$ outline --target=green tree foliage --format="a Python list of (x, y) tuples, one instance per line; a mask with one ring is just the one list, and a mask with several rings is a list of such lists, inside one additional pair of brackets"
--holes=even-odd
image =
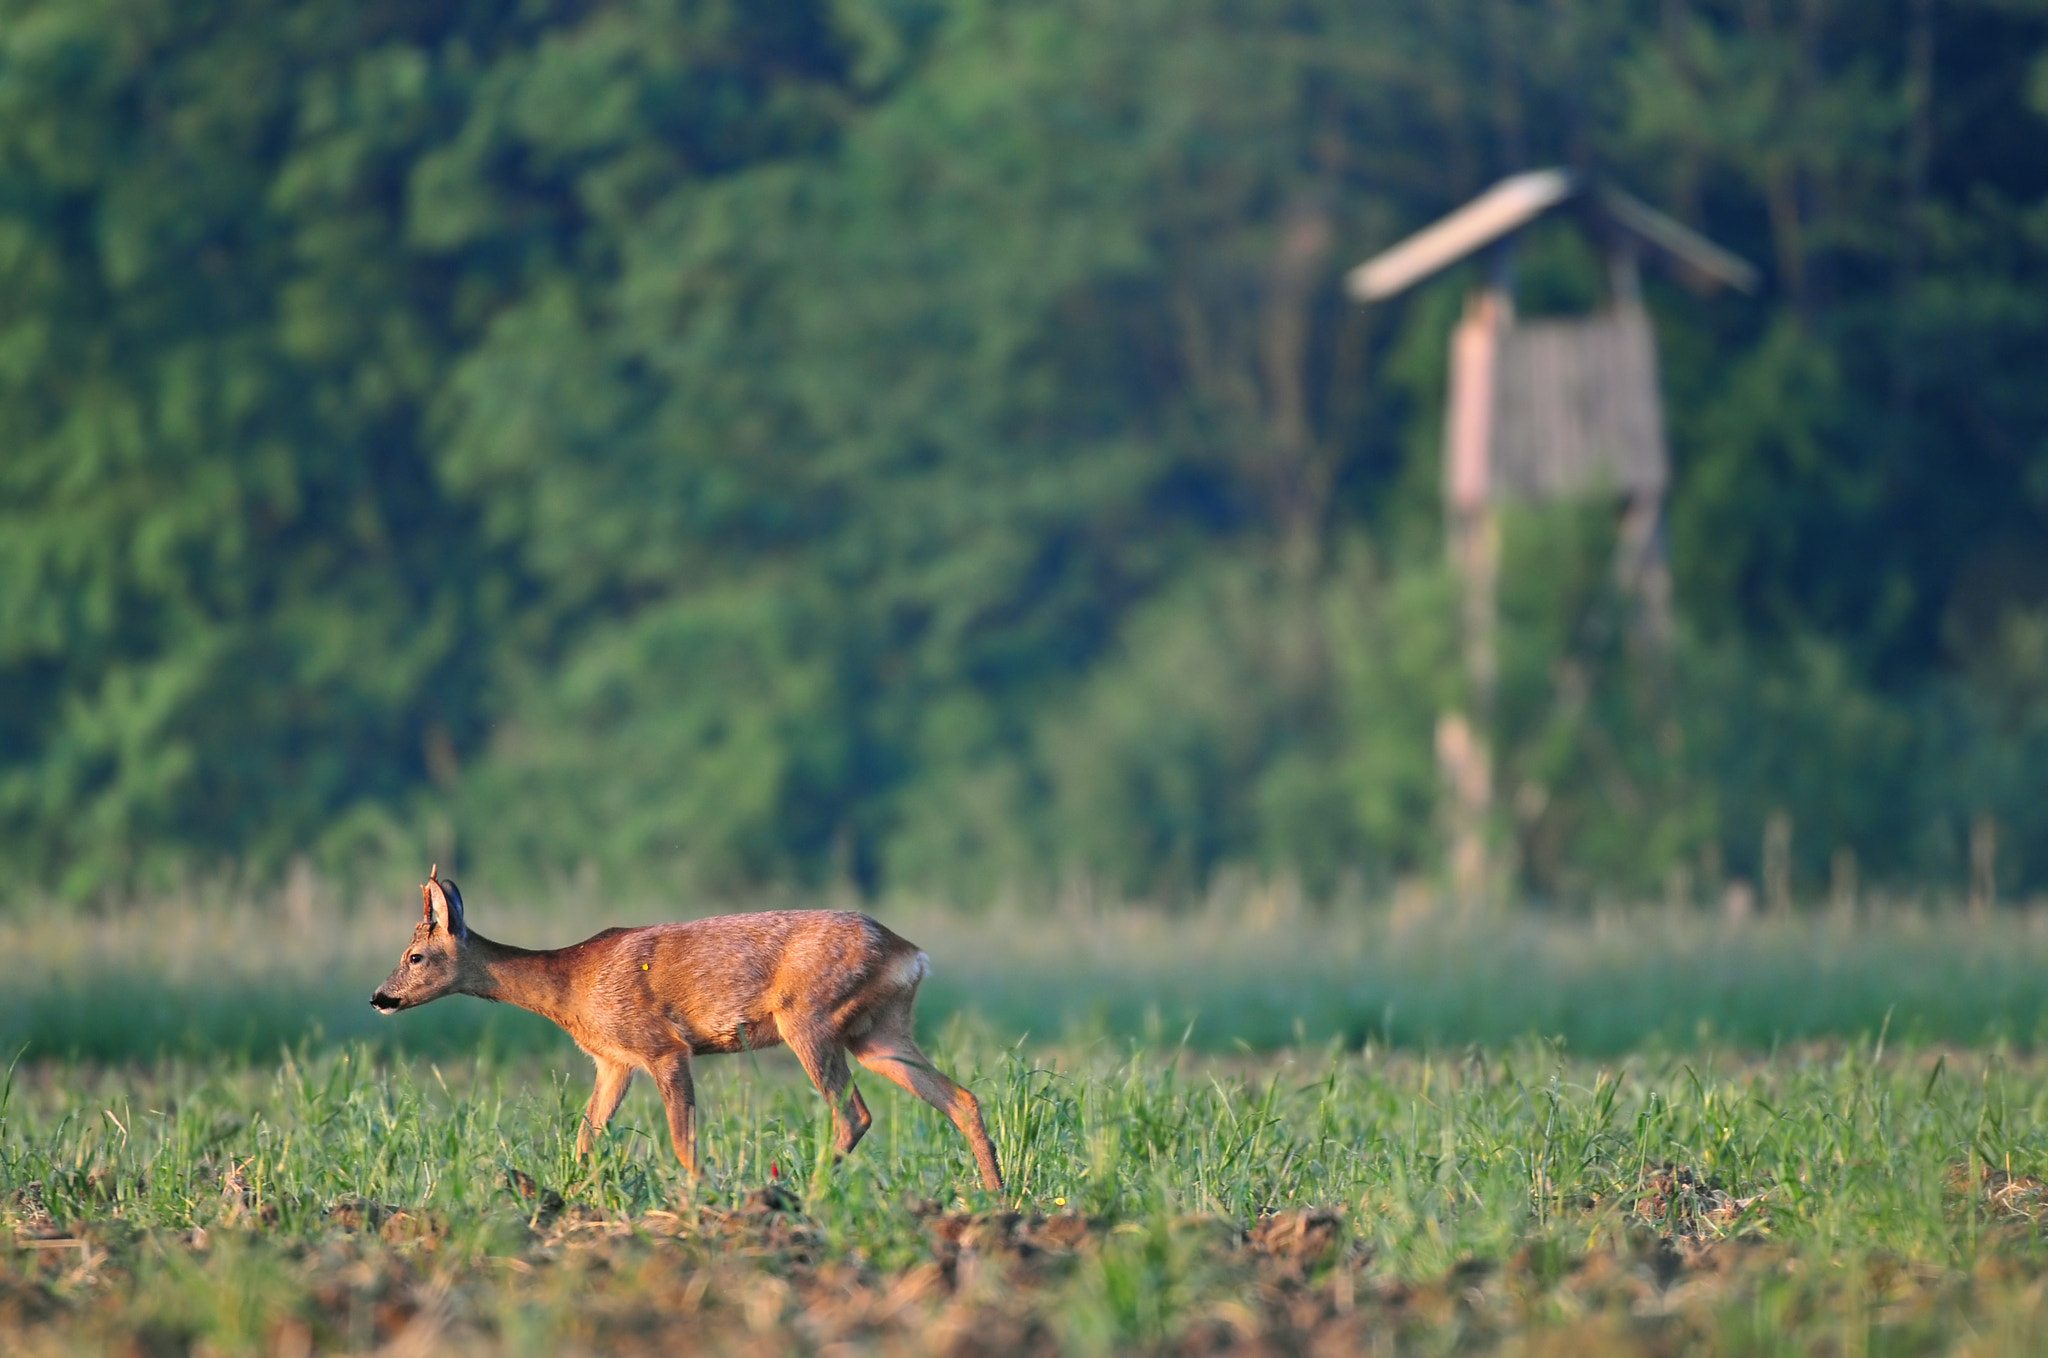
[[(2048, 873), (2048, 820), (2026, 778), (2048, 739), (2048, 384), (2040, 383), (2048, 253), (2048, 16), (2008, 2), (1293, 4), (847, 0), (816, 4), (0, 0), (0, 862), (78, 892), (232, 859), (272, 865), (303, 849), (338, 863), (421, 836), (427, 809), (505, 871), (646, 873), (708, 885), (841, 876), (969, 893), (1082, 870), (1134, 891), (1186, 889), (1231, 862), (1299, 871), (1317, 886), (1429, 869), (1437, 836), (1431, 723), (1459, 684), (1434, 485), (1445, 337), (1459, 298), (1454, 279), (1368, 313), (1341, 302), (1340, 269), (1515, 169), (1557, 162), (1612, 175), (1768, 266), (1764, 296), (1702, 298), (1652, 278), (1679, 471), (1670, 527), (1685, 639), (1666, 661), (1639, 655), (1608, 567), (1613, 531), (1598, 508), (1511, 516), (1499, 705), (1503, 831), (1527, 887), (1554, 894), (1653, 888), (1674, 869), (1752, 871), (1765, 818), (1787, 813), (1807, 881), (1841, 844), (1877, 875), (1956, 878), (1967, 824), (1993, 815), (2024, 882)], [(1581, 309), (1599, 297), (1598, 260), (1561, 226), (1524, 250), (1524, 306)]]

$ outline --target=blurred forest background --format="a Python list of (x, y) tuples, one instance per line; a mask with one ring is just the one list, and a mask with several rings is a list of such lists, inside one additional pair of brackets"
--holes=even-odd
[[(1554, 163), (1608, 176), (1764, 267), (1759, 294), (1701, 297), (1651, 273), (1676, 469), (1669, 524), (1680, 639), (1654, 668), (1622, 643), (1605, 509), (1520, 510), (1506, 525), (1498, 726), (1500, 840), (1520, 893), (1547, 901), (1708, 892), (1759, 871), (1766, 824), (1789, 825), (1791, 883), (1810, 898), (1853, 863), (1863, 882), (1962, 891), (1973, 828), (1995, 827), (2002, 891), (2048, 890), (2048, 4), (2041, 0), (728, 0), (0, 0), (0, 882), (85, 899), (223, 870), (275, 877), (300, 855), (337, 874), (387, 855), (455, 854), (503, 883), (601, 879), (720, 891), (831, 882), (976, 900), (1077, 876), (1166, 900), (1230, 868), (1297, 876), (1313, 894), (1435, 873), (1442, 848), (1431, 726), (1460, 683), (1438, 484), (1445, 346), (1463, 292), (1456, 277), (1370, 310), (1342, 299), (1341, 271), (1514, 171)], [(1536, 230), (1521, 254), (1525, 312), (1583, 310), (1602, 284), (1598, 257), (1563, 223)]]

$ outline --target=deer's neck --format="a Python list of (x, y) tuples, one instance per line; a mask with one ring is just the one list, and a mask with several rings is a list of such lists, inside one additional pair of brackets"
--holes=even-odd
[(524, 949), (492, 941), (472, 932), (465, 943), (468, 964), (461, 991), (478, 997), (515, 1004), (565, 1027), (570, 1016), (570, 975), (558, 953)]

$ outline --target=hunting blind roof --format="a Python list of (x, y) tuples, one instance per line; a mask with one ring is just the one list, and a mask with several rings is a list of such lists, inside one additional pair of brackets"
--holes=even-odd
[(1755, 267), (1681, 223), (1612, 185), (1596, 184), (1571, 170), (1552, 168), (1521, 173), (1504, 179), (1472, 201), (1351, 270), (1346, 279), (1347, 293), (1357, 301), (1370, 302), (1389, 298), (1506, 237), (1554, 209), (1574, 202), (1591, 208), (1598, 217), (1620, 233), (1652, 247), (1707, 282), (1751, 293), (1759, 283)]

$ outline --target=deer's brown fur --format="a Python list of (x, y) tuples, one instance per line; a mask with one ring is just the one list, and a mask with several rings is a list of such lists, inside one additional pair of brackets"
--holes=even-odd
[(635, 1070), (648, 1073), (665, 1102), (676, 1155), (693, 1176), (699, 1174), (691, 1062), (696, 1056), (788, 1045), (831, 1106), (837, 1150), (851, 1152), (872, 1122), (851, 1076), (847, 1056), (945, 1112), (969, 1142), (988, 1189), (1003, 1187), (998, 1164), (975, 1097), (934, 1067), (914, 1041), (912, 1008), (929, 959), (913, 945), (868, 916), (844, 911), (775, 911), (603, 932), (567, 948), (534, 951), (494, 942), (466, 928), (459, 890), (433, 871), (423, 889), (423, 916), (399, 965), (370, 1000), (384, 1014), (410, 1008), (453, 993), (516, 1004), (559, 1024), (596, 1063), (596, 1083), (578, 1137), (579, 1153), (586, 1153), (619, 1106)]

